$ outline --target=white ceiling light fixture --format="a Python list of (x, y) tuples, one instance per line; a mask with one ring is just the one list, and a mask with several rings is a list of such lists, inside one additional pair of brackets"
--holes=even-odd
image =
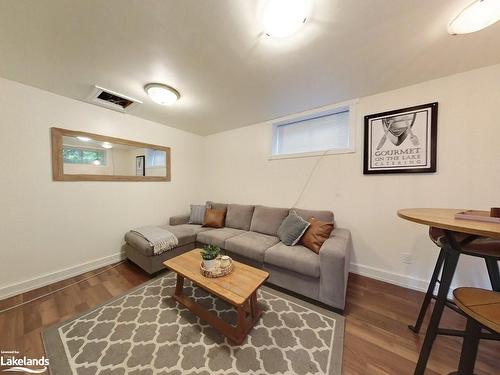
[(92, 141), (91, 140), (91, 138), (84, 136), (77, 136), (76, 138), (81, 141), (86, 142)]
[(100, 160), (97, 159), (93, 161), (92, 164), (96, 166), (100, 166), (101, 164)]
[(170, 86), (158, 83), (149, 83), (144, 88), (149, 97), (156, 103), (162, 105), (172, 105), (180, 98), (180, 94), (177, 90)]
[(306, 22), (310, 12), (311, 8), (310, 0), (268, 0), (263, 13), (262, 20), (264, 32), (269, 36), (277, 38), (283, 38), (291, 35), (297, 32)]
[(103, 148), (107, 149), (111, 149), (113, 147), (111, 143), (107, 142), (103, 142), (102, 145)]
[(453, 35), (460, 34), (465, 34), (475, 32), (483, 29), (495, 23), (500, 20), (500, 0), (476, 0), (461, 11), (448, 25), (448, 33)]

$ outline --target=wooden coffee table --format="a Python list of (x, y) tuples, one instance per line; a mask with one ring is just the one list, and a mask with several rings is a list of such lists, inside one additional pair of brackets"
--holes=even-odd
[[(231, 274), (217, 278), (208, 278), (201, 275), (200, 270), (201, 257), (200, 253), (201, 249), (196, 249), (163, 262), (166, 267), (177, 273), (177, 281), (174, 298), (200, 318), (208, 323), (236, 344), (241, 344), (248, 333), (259, 319), (262, 313), (258, 306), (256, 296), (257, 290), (266, 280), (269, 276), (268, 272), (249, 266), (239, 262), (233, 261), (234, 269)], [(222, 299), (235, 307), (237, 314), (237, 325), (233, 326), (222, 320), (199, 304), (194, 300), (183, 294), (183, 286), (185, 278), (212, 294)]]

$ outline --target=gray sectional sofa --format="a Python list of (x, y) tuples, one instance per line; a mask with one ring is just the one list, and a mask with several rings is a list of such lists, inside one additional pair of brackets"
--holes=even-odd
[[(289, 213), (290, 209), (261, 206), (256, 206), (207, 202), (214, 209), (227, 209), (225, 228), (207, 228), (200, 225), (188, 224), (189, 215), (183, 215), (170, 218), (170, 225), (163, 226), (176, 235), (179, 241), (178, 247), (159, 255), (153, 255), (153, 250), (147, 241), (132, 232), (126, 233), (124, 249), (128, 258), (150, 274), (164, 269), (164, 261), (194, 248), (209, 244), (218, 246), (234, 259), (266, 270), (271, 274), (267, 282), (321, 302), (338, 309), (344, 310), (350, 256), (352, 249), (351, 235), (349, 230), (335, 227), (330, 237), (322, 246), (319, 255), (301, 245), (289, 246), (284, 245), (277, 236), (277, 231), (283, 220)], [(329, 211), (294, 209), (298, 215), (307, 220), (313, 217), (325, 221), (333, 222), (333, 213)]]

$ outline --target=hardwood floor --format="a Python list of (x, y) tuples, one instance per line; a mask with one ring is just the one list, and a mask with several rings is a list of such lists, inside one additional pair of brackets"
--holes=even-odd
[[(423, 333), (415, 336), (406, 326), (414, 322), (424, 294), (357, 275), (351, 274), (349, 278), (343, 360), (343, 374), (366, 375), (388, 374), (395, 375), (413, 374), (414, 368), (423, 339)], [(126, 262), (93, 278), (41, 299), (18, 308), (0, 314), (0, 350), (16, 350), (29, 357), (38, 357), (44, 354), (40, 333), (44, 328), (57, 322), (69, 319), (76, 314), (83, 312), (116, 296), (149, 279), (148, 275), (130, 262)], [(426, 374), (447, 374), (457, 368), (462, 339), (439, 336), (436, 340)], [(480, 375), (500, 374), (500, 342), (483, 341), (480, 345), (475, 374)], [(95, 274), (101, 269), (1, 301), (0, 310), (4, 309)], [(465, 319), (447, 309), (441, 324), (451, 328), (464, 328)], [(425, 324), (421, 332), (425, 332)]]

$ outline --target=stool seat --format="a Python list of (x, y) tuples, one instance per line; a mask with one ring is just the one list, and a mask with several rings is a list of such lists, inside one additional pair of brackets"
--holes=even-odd
[[(462, 250), (464, 254), (481, 257), (485, 258), (486, 257), (495, 259), (500, 260), (500, 239), (484, 238), (476, 238), (462, 246)], [(445, 235), (444, 230), (439, 228), (433, 227), (429, 227), (429, 235), (432, 241), (437, 245), (441, 247), (442, 245), (439, 240), (440, 237)], [(456, 241), (461, 242), (472, 236), (464, 233), (456, 233)]]
[(489, 291), (482, 289), (468, 287), (464, 287), (453, 290), (456, 305), (466, 314), (484, 326), (498, 333), (500, 332), (500, 292)]
[(496, 239), (484, 238), (478, 238), (467, 244), (463, 246), (464, 253), (477, 256), (488, 257), (493, 258), (499, 260), (500, 258), (500, 240)]

